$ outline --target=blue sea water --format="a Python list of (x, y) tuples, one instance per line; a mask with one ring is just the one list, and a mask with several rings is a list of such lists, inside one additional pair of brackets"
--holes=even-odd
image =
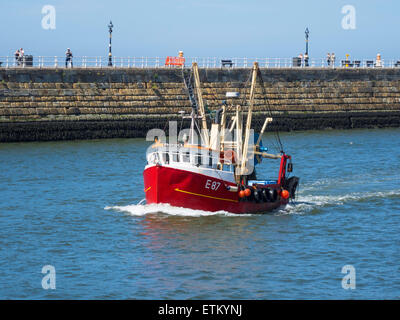
[[(296, 202), (270, 214), (237, 216), (224, 212), (212, 213), (158, 205), (137, 204), (144, 198), (142, 174), (148, 142), (143, 139), (120, 139), (81, 141), (0, 144), (0, 299), (400, 299), (400, 129), (365, 130), (292, 132), (280, 134), (285, 148), (294, 158), (294, 173), (302, 178)], [(45, 264), (54, 266), (56, 289), (42, 289), (42, 268)], [(342, 267), (351, 264), (355, 271), (355, 289), (344, 289)], [(258, 176), (272, 178), (277, 175), (274, 162), (264, 160)], [(272, 143), (271, 133), (264, 136), (264, 146)]]

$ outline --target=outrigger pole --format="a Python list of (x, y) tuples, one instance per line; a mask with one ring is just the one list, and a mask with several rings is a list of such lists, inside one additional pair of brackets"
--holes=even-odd
[(273, 118), (269, 117), (268, 116), (265, 120), (265, 121), (261, 130), (255, 146), (256, 147), (258, 147), (261, 140), (264, 132), (268, 124), (269, 123), (273, 121)]
[(246, 166), (248, 159), (247, 160), (248, 153), (248, 149), (250, 134), (251, 125), (252, 117), (252, 113), (254, 102), (254, 95), (257, 75), (258, 69), (258, 63), (254, 62), (252, 74), (252, 81), (251, 85), (249, 101), (250, 101), (249, 106), (246, 124), (245, 135), (244, 141), (242, 158), (241, 165), (240, 175), (244, 175), (247, 173), (246, 170)]
[(210, 141), (207, 126), (204, 104), (201, 91), (200, 81), (198, 69), (198, 66), (196, 62), (193, 62), (192, 66), (193, 70), (196, 92), (198, 100), (199, 107), (200, 117), (202, 120), (202, 129), (200, 134), (201, 134), (204, 143), (207, 148), (210, 146)]

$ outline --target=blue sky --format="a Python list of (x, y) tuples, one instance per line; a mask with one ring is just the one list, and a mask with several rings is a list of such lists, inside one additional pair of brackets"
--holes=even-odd
[[(0, 14), (1, 34), (0, 56), (11, 55), (18, 47), (23, 47), (26, 52), (34, 55), (63, 56), (66, 48), (70, 46), (75, 56), (106, 56), (108, 48), (108, 23), (111, 18), (114, 25), (113, 42), (113, 52), (115, 56), (137, 56), (161, 57), (177, 54), (178, 50), (183, 50), (186, 57), (293, 57), (305, 51), (304, 31), (307, 26), (310, 31), (310, 57), (324, 58), (327, 52), (335, 52), (337, 57), (343, 57), (347, 52), (355, 59), (375, 57), (379, 51), (384, 58), (400, 58), (398, 35), (400, 28), (400, 0), (359, 0), (355, 1), (291, 0), (272, 1), (250, 0), (105, 0), (0, 0)], [(41, 23), (43, 16), (41, 10), (44, 5), (53, 5), (56, 10), (56, 30), (43, 30)], [(344, 5), (353, 5), (356, 10), (356, 30), (343, 30), (341, 23), (344, 14), (340, 11)]]

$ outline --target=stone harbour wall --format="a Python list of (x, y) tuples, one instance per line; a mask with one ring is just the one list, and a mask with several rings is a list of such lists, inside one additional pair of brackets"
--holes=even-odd
[[(191, 109), (184, 85), (181, 68), (142, 69), (138, 68), (78, 68), (74, 69), (0, 68), (0, 142), (88, 139), (123, 137), (144, 137), (149, 129), (156, 128), (164, 129), (168, 120), (180, 120), (179, 111), (183, 110), (189, 113)], [(320, 69), (314, 68), (263, 69), (256, 88), (254, 111), (254, 129), (259, 129), (267, 115), (272, 114), (274, 121), (267, 130), (302, 130), (336, 128), (340, 129), (386, 127), (400, 127), (400, 69)], [(209, 110), (218, 110), (227, 91), (239, 91), (241, 95), (240, 104), (249, 94), (251, 69), (200, 69), (203, 96)]]

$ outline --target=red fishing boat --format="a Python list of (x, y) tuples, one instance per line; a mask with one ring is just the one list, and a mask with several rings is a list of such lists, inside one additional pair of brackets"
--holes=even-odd
[[(257, 62), (253, 67), (249, 101), (247, 110), (243, 110), (241, 106), (233, 103), (240, 95), (235, 92), (227, 92), (227, 99), (230, 103), (224, 102), (220, 110), (216, 111), (210, 132), (207, 127), (207, 118), (201, 92), (197, 63), (194, 63), (192, 69), (195, 87), (191, 85), (192, 77), (183, 75), (184, 80), (192, 106), (192, 113), (188, 116), (181, 115), (191, 120), (190, 128), (183, 131), (176, 137), (171, 139), (170, 134), (168, 144), (164, 137), (156, 136), (153, 144), (148, 148), (146, 156), (147, 162), (143, 173), (144, 179), (144, 188), (147, 204), (161, 203), (179, 207), (209, 211), (225, 211), (233, 213), (265, 213), (284, 205), (294, 198), (299, 178), (294, 176), (288, 177), (293, 168), (291, 156), (286, 154), (282, 151), (278, 154), (270, 154), (262, 144), (261, 138), (267, 126), (274, 119), (267, 117), (259, 134), (254, 134), (251, 125), (254, 96), (257, 76), (259, 71)], [(260, 164), (263, 158), (278, 161), (279, 165), (276, 179), (258, 179), (255, 167)], [(247, 120), (244, 127), (243, 123), (243, 111), (247, 111)], [(229, 111), (232, 116), (228, 122)]]

